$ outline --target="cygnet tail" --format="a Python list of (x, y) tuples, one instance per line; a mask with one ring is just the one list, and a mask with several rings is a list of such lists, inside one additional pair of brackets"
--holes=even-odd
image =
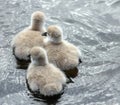
[(16, 58), (20, 59), (29, 60), (30, 58), (29, 57), (29, 53), (30, 49), (26, 47), (27, 48), (21, 47), (17, 47), (16, 49), (15, 47), (14, 54), (16, 57)]
[(51, 96), (56, 95), (61, 93), (63, 88), (62, 84), (58, 83), (52, 83), (48, 84), (43, 87), (43, 92), (42, 90), (43, 93), (42, 94), (46, 96)]

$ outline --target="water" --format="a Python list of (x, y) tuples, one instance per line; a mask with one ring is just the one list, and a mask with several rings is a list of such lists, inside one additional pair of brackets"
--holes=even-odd
[[(0, 0), (0, 105), (51, 105), (49, 104), (58, 105), (120, 105), (120, 0), (47, 0)], [(11, 51), (10, 43), (12, 39), (15, 35), (17, 33), (23, 29), (30, 24), (30, 16), (32, 12), (40, 10), (46, 13), (47, 19), (46, 26), (53, 24), (59, 25), (63, 28), (64, 34), (64, 38), (74, 44), (80, 48), (83, 54), (83, 63), (79, 67), (79, 72), (77, 77), (73, 79), (75, 83), (68, 84), (64, 94), (59, 99), (52, 102), (45, 101), (41, 99), (37, 99), (30, 95), (30, 94), (26, 87), (25, 81), (25, 77), (26, 71), (21, 69), (15, 69), (15, 60), (12, 54), (12, 49)]]

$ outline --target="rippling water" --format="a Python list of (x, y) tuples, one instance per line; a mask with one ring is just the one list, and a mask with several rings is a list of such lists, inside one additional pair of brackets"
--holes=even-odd
[[(120, 0), (47, 0), (0, 0), (0, 105), (48, 105), (52, 104), (61, 105), (120, 105)], [(10, 46), (10, 42), (17, 32), (21, 31), (22, 29), (30, 24), (30, 14), (37, 10), (40, 10), (46, 13), (47, 19), (46, 26), (53, 24), (58, 24), (63, 28), (64, 32), (64, 38), (74, 44), (80, 48), (83, 54), (83, 63), (79, 67), (79, 72), (78, 76), (74, 79), (74, 83), (68, 84), (65, 92), (60, 99), (54, 102), (46, 102), (41, 99), (36, 99), (31, 96), (28, 91), (26, 87), (25, 80), (25, 76), (26, 70), (19, 70), (15, 69), (15, 61)]]

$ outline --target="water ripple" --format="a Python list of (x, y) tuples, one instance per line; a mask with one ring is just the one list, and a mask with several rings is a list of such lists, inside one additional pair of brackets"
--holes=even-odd
[(49, 105), (50, 103), (45, 101), (41, 99), (37, 99), (32, 96), (27, 93), (29, 93), (26, 87), (25, 82), (25, 77), (26, 71), (21, 70), (17, 70), (16, 67), (15, 60), (12, 54), (12, 49), (10, 48), (10, 44), (13, 37), (20, 31), (26, 27), (30, 24), (30, 15), (35, 11), (40, 10), (46, 13), (47, 20), (46, 21), (46, 26), (54, 24), (60, 25), (63, 28), (64, 38), (72, 43), (77, 46), (81, 50), (83, 54), (82, 58), (83, 62), (79, 67), (79, 72), (78, 76), (73, 79), (74, 83), (68, 84), (64, 94), (62, 95), (60, 99), (52, 104), (63, 105), (119, 105), (120, 103), (119, 99), (120, 99), (120, 49), (120, 5), (119, 7), (120, 1), (118, 0), (71, 0), (67, 1), (63, 0), (48, 0), (50, 1), (38, 0), (35, 1), (31, 0), (0, 0), (0, 12), (1, 10), (0, 19), (0, 52), (1, 50), (0, 57), (0, 105), (26, 105), (24, 104), (33, 105)]

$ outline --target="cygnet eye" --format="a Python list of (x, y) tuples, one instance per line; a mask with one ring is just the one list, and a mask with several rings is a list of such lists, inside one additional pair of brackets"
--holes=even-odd
[(57, 37), (58, 37), (56, 32), (55, 34), (54, 32), (54, 36)]
[(52, 33), (47, 33), (48, 36), (51, 36)]
[(61, 35), (56, 33), (55, 37), (56, 35), (56, 39), (57, 38), (61, 36)]

